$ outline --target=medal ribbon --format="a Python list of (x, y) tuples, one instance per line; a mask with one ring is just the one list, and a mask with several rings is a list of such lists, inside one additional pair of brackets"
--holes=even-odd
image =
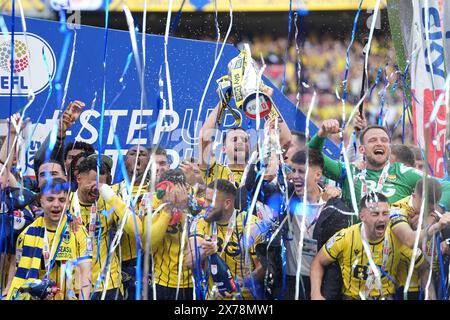
[[(390, 170), (390, 165), (389, 160), (386, 165), (384, 167), (377, 184), (375, 189), (369, 191), (380, 192), (382, 192), (381, 191), (386, 180), (388, 176), (389, 168)], [(365, 167), (362, 172), (359, 175), (359, 179), (361, 182), (361, 198), (365, 196), (368, 192), (366, 177), (367, 173), (367, 169)]]
[[(372, 271), (367, 278), (362, 298), (365, 299), (369, 295), (373, 288), (373, 283), (374, 279), (382, 298), (384, 300), (383, 290), (380, 273), (373, 259), (372, 253), (368, 242), (365, 235), (365, 230), (364, 223), (362, 223), (360, 233), (361, 231), (361, 239), (366, 256), (369, 261), (369, 265)], [(382, 251), (382, 270), (386, 270), (387, 263), (389, 256), (390, 249), (388, 236), (387, 229), (386, 229), (384, 237), (384, 243)]]

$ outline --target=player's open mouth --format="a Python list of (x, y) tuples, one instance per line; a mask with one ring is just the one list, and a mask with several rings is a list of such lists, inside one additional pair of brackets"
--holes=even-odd
[(304, 182), (300, 182), (294, 181), (294, 185), (295, 189), (300, 189), (304, 187)]
[(377, 231), (384, 232), (384, 231), (386, 227), (386, 225), (384, 224), (380, 224), (381, 225), (377, 225), (375, 228)]
[(375, 149), (374, 152), (375, 155), (384, 155), (385, 153), (384, 149)]
[(99, 194), (98, 192), (89, 192), (89, 196), (92, 198), (97, 198)]

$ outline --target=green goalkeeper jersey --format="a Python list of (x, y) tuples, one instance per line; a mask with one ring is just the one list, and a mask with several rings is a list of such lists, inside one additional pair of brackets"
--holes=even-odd
[[(380, 177), (384, 169), (378, 170), (374, 170), (366, 169), (366, 174), (365, 178), (368, 191), (376, 189), (378, 184), (382, 185), (381, 192), (387, 197), (390, 204), (400, 200), (411, 195), (414, 191), (417, 181), (422, 178), (423, 173), (415, 168), (408, 167), (398, 162), (390, 165), (385, 179), (380, 184)], [(349, 181), (349, 174), (345, 175), (345, 166), (344, 162), (334, 160), (324, 154), (325, 165), (323, 175), (328, 178), (340, 183), (342, 187), (342, 195), (343, 199), (348, 206), (352, 209), (352, 205)], [(361, 170), (352, 164), (350, 164), (354, 185), (356, 201), (358, 203), (362, 196), (363, 182)], [(450, 208), (450, 182), (440, 180), (442, 190), (441, 205), (448, 211)], [(322, 151), (325, 139), (315, 135), (308, 144), (310, 148)]]

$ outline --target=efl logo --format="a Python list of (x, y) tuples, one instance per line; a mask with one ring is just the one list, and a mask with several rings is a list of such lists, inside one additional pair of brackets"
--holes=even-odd
[[(27, 96), (30, 89), (37, 94), (45, 90), (53, 79), (56, 71), (56, 61), (54, 52), (47, 42), (35, 34), (27, 33), (25, 38), (25, 33), (14, 33), (14, 55), (11, 54), (11, 34), (7, 37), (0, 37), (0, 96), (9, 96), (12, 88), (12, 96)], [(11, 80), (11, 59), (14, 58), (14, 63), (12, 76)]]

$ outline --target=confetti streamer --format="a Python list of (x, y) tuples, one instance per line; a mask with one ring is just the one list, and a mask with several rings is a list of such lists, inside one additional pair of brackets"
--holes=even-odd
[(289, 0), (289, 5), (288, 24), (288, 32), (287, 45), (285, 50), (284, 59), (284, 70), (282, 83), (280, 91), (284, 94), (284, 90), (286, 82), (286, 67), (288, 60), (288, 56), (289, 42), (291, 38), (292, 20), (292, 0)]
[[(103, 152), (103, 138), (104, 122), (104, 118), (106, 99), (106, 76), (107, 54), (108, 41), (109, 29), (109, 1), (106, 1), (105, 12), (105, 24), (104, 37), (103, 60), (103, 76), (102, 95), (102, 99), (100, 117), (100, 124), (98, 141), (97, 145), (98, 145), (97, 170), (97, 172), (100, 172), (101, 160), (101, 156)], [(99, 175), (97, 175), (97, 189), (99, 185)]]
[[(301, 82), (301, 73), (302, 69), (301, 64), (301, 56), (299, 42), (299, 30), (297, 21), (298, 17), (298, 11), (297, 13), (296, 11), (294, 20), (295, 30), (295, 37), (294, 35), (295, 41), (295, 45), (297, 56), (297, 79), (298, 83)], [(296, 107), (298, 110), (300, 103), (301, 98), (300, 94), (300, 91), (299, 89), (296, 95)], [(308, 88), (310, 87), (305, 87), (306, 83), (302, 82), (303, 87)]]
[[(164, 39), (164, 59), (165, 71), (167, 87), (168, 100), (169, 108), (170, 111), (173, 112), (173, 107), (172, 90), (170, 72), (169, 64), (168, 59), (168, 49), (169, 33), (171, 20), (172, 8), (173, 0), (169, 0), (167, 17), (165, 34)], [(166, 110), (164, 108), (164, 115), (166, 114)]]
[(356, 34), (356, 30), (357, 24), (361, 10), (362, 4), (364, 0), (361, 0), (356, 14), (354, 20), (352, 30), (351, 40), (347, 48), (346, 53), (346, 64), (344, 77), (343, 84), (344, 87), (342, 101), (342, 122), (344, 125), (345, 121), (345, 107), (347, 99), (347, 93), (348, 95), (347, 89), (348, 77), (350, 66), (350, 50), (352, 46), (355, 39)]
[(220, 27), (218, 21), (218, 13), (217, 4), (217, 0), (214, 0), (215, 18), (215, 26), (217, 39), (216, 42), (215, 52), (214, 59), (217, 59), (217, 57), (220, 39)]
[[(420, 232), (416, 232), (415, 236), (414, 245), (411, 258), (410, 259), (410, 263), (407, 277), (403, 292), (404, 296), (404, 300), (407, 300), (407, 295), (409, 290), (412, 274), (413, 274), (416, 260), (416, 257), (418, 253), (418, 248), (420, 236)], [(419, 216), (418, 225), (419, 227), (423, 225), (424, 217), (425, 206), (425, 202), (428, 201), (426, 191), (426, 187), (423, 190), (422, 195), (422, 199), (420, 212)], [(425, 187), (428, 184), (426, 183), (425, 183)]]
[(197, 132), (200, 116), (202, 112), (202, 110), (203, 104), (213, 76), (223, 52), (224, 49), (232, 28), (233, 24), (233, 17), (232, 2), (233, 1), (229, 0), (229, 7), (230, 23), (219, 53), (219, 54), (216, 58), (212, 69), (208, 78), (207, 82), (203, 91), (202, 97), (199, 106), (198, 111), (198, 115), (196, 121), (196, 123), (194, 129), (194, 137), (197, 136)]
[[(430, 284), (431, 286), (432, 277), (433, 271), (432, 273), (433, 268), (434, 256), (435, 251), (436, 237), (434, 237), (432, 238), (431, 249), (431, 257), (429, 262), (430, 264), (429, 269), (430, 271), (428, 276), (427, 283), (425, 289), (425, 300), (427, 300), (429, 293), (428, 295)], [(426, 251), (423, 251), (423, 252), (426, 258)], [(426, 259), (425, 262), (427, 262)], [(426, 243), (425, 246), (426, 248)]]
[[(177, 13), (177, 15), (174, 20), (170, 28), (170, 30), (169, 35), (172, 36), (175, 32), (179, 24), (180, 19), (182, 14), (183, 8), (186, 1), (187, 0), (183, 0)], [(144, 8), (144, 12), (146, 12), (147, 5), (145, 0)], [(145, 16), (145, 13), (144, 14)]]
[(365, 56), (365, 61), (364, 66), (366, 77), (367, 79), (368, 77), (368, 60), (369, 60), (371, 44), (375, 27), (380, 9), (380, 1), (382, 0), (377, 0), (375, 7), (371, 25), (367, 44), (367, 52)]
[[(300, 227), (300, 237), (298, 245), (297, 268), (296, 275), (295, 300), (299, 300), (299, 293), (300, 276), (302, 261), (303, 245), (305, 229), (305, 225), (307, 212), (307, 202), (308, 204), (307, 195), (307, 183), (304, 183), (304, 189), (303, 194), (302, 217)], [(308, 111), (306, 119), (305, 130), (305, 134), (307, 138), (309, 135), (309, 125), (312, 111), (315, 106), (317, 95), (315, 90), (313, 95)], [(305, 180), (308, 176), (309, 168), (309, 150), (310, 149), (306, 148), (305, 173)]]

